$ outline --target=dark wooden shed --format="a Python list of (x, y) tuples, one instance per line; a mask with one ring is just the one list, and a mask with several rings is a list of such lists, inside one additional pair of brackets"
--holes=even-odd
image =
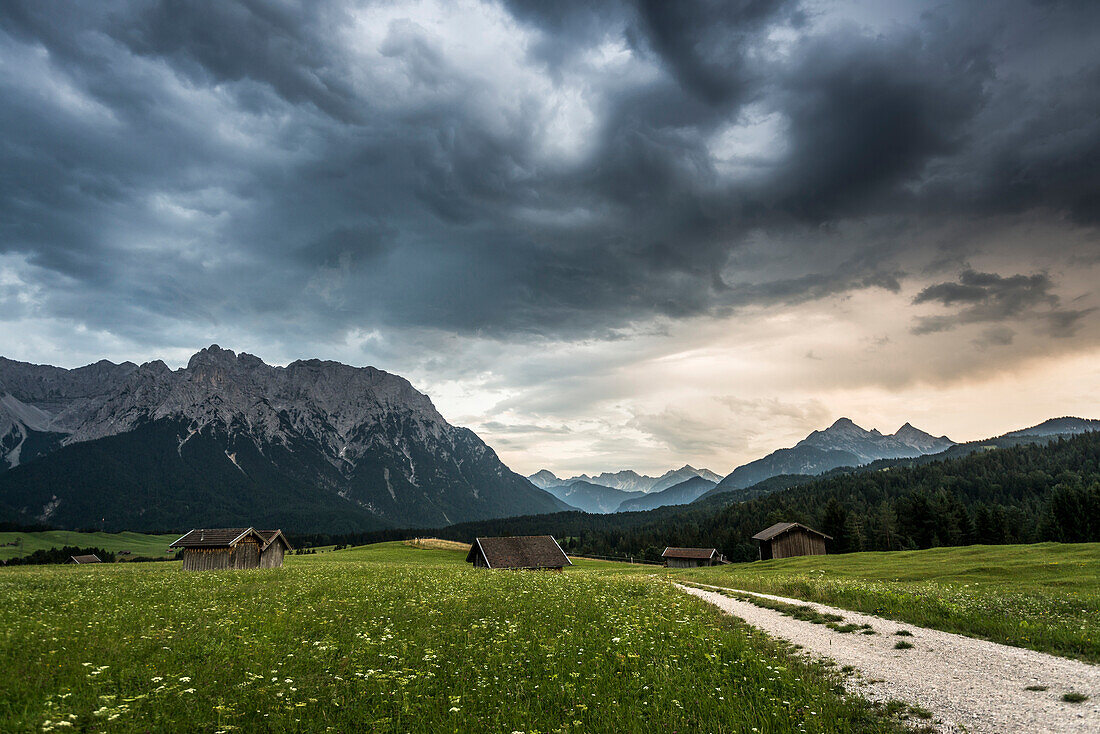
[(572, 564), (560, 546), (551, 535), (529, 536), (476, 538), (465, 561), (471, 563), (476, 567), (494, 569), (547, 569), (561, 572), (563, 567)]
[(826, 555), (825, 540), (832, 540), (832, 537), (799, 523), (780, 522), (753, 536), (759, 543), (759, 560), (808, 555)]
[(717, 565), (724, 562), (724, 558), (715, 548), (694, 548), (666, 547), (662, 555), (665, 567), (676, 568), (685, 568)]
[(102, 563), (102, 560), (96, 554), (90, 554), (86, 555), (78, 555), (70, 557), (70, 564), (85, 564)]
[(249, 569), (254, 568), (277, 568), (282, 566), (284, 553), (291, 548), (280, 530), (259, 531), (251, 528), (194, 529), (173, 543), (169, 547), (182, 549), (183, 570)]

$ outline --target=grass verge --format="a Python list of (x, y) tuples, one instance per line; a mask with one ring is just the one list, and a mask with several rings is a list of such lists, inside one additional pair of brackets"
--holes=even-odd
[(867, 553), (793, 558), (676, 572), (672, 576), (701, 583), (797, 598), (863, 612), (918, 625), (1100, 663), (1100, 544), (1067, 544), (1045, 543), (1020, 546), (976, 546), (887, 553)]

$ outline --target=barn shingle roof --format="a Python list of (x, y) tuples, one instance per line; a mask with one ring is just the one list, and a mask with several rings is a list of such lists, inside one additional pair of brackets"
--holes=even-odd
[(781, 522), (775, 524), (753, 536), (752, 539), (762, 541), (771, 540), (777, 536), (797, 527), (830, 540), (832, 540), (832, 536), (830, 536), (800, 523), (792, 522)]
[(279, 529), (274, 530), (259, 530), (257, 531), (264, 539), (263, 549), (266, 550), (276, 539), (280, 539), (287, 550), (291, 550), (293, 548)]
[(72, 563), (79, 564), (102, 563), (101, 559), (96, 554), (89, 554), (85, 555), (81, 555), (71, 556)]
[(204, 548), (231, 547), (242, 538), (250, 534), (254, 535), (263, 546), (267, 544), (267, 539), (252, 527), (247, 528), (193, 529), (173, 543), (168, 547), (185, 548)]
[(561, 568), (572, 563), (551, 535), (542, 536), (528, 536), (477, 538), (472, 546), (467, 558), (467, 562), (473, 562), (478, 553), (482, 554), (490, 568), (501, 569)]
[(694, 548), (666, 547), (661, 556), (665, 558), (694, 559), (708, 559), (718, 554), (717, 550), (713, 548)]

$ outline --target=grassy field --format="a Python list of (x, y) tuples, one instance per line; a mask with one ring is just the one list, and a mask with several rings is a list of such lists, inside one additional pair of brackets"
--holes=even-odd
[(176, 564), (118, 564), (107, 566), (12, 567), (0, 573), (0, 731), (317, 732), (373, 731), (490, 732), (896, 732), (899, 725), (865, 703), (838, 695), (837, 675), (800, 661), (764, 636), (671, 587), (659, 574), (612, 573), (600, 564), (584, 562), (562, 574), (476, 570), (465, 566), (461, 550), (423, 549), (392, 543), (308, 556), (289, 556), (282, 570), (186, 573)]
[[(0, 561), (27, 555), (37, 550), (44, 550), (55, 547), (59, 548), (67, 546), (96, 547), (117, 553), (121, 551), (130, 551), (133, 556), (157, 557), (168, 555), (168, 544), (179, 538), (183, 534), (152, 535), (130, 532), (113, 533), (95, 532), (91, 533), (70, 531), (44, 531), (40, 532), (0, 532)], [(21, 545), (9, 545), (18, 540), (22, 540)]]
[(800, 557), (677, 572), (672, 576), (714, 585), (782, 595), (878, 615), (905, 622), (1100, 663), (1100, 544), (1045, 544), (943, 548), (919, 551)]

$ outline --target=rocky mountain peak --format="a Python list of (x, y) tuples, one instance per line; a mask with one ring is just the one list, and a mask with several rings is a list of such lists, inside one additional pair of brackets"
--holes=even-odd
[(188, 369), (201, 364), (229, 363), (236, 360), (236, 354), (231, 350), (222, 349), (218, 344), (212, 344), (211, 345), (196, 352), (190, 359), (188, 365)]
[[(0, 378), (19, 392), (0, 406), (16, 449), (34, 425), (51, 428), (50, 451), (84, 457), (78, 443), (122, 447), (131, 462), (144, 463), (147, 451), (160, 451), (146, 473), (174, 466), (162, 487), (177, 487), (173, 472), (192, 462), (190, 482), (210, 477), (216, 494), (233, 482), (260, 493), (273, 482), (305, 492), (296, 502), (308, 516), (312, 496), (332, 511), (405, 524), (445, 524), (469, 519), (565, 509), (565, 505), (508, 470), (474, 432), (448, 424), (429, 399), (404, 378), (377, 369), (317, 360), (296, 361), (285, 367), (270, 366), (258, 357), (211, 345), (191, 356), (185, 368), (174, 370), (158, 359), (142, 365), (99, 363), (75, 370), (10, 362), (0, 363)], [(98, 480), (118, 492), (142, 492), (147, 478), (135, 472), (135, 485), (124, 490), (111, 478)], [(115, 463), (95, 462), (74, 472), (77, 478)], [(76, 506), (80, 485), (67, 488), (63, 503)], [(1, 458), (11, 467), (23, 460), (10, 449)], [(52, 481), (34, 485), (45, 492)]]
[(914, 437), (921, 438), (932, 438), (931, 435), (915, 427), (911, 423), (907, 422), (897, 430), (893, 435), (896, 438), (910, 438)]

